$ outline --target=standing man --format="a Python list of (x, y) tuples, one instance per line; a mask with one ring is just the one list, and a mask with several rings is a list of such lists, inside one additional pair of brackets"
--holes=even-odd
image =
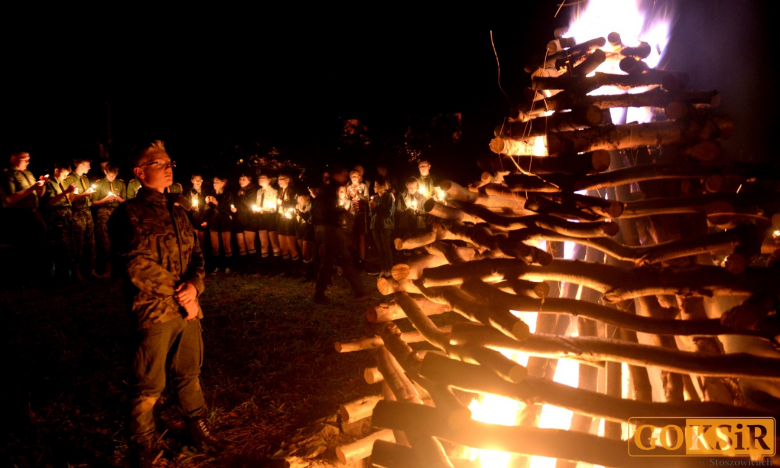
[(0, 196), (2, 197), (3, 237), (7, 239), (13, 247), (12, 251), (14, 255), (13, 262), (14, 268), (19, 268), (19, 278), (42, 278), (48, 270), (45, 263), (47, 249), (45, 245), (46, 233), (46, 225), (39, 211), (39, 198), (45, 193), (45, 185), (48, 180), (48, 175), (37, 180), (27, 168), (30, 162), (30, 154), (26, 152), (15, 152), (10, 155), (10, 166), (2, 175), (2, 180), (0, 184)]
[(130, 305), (134, 331), (133, 370), (129, 399), (130, 405), (131, 455), (140, 463), (154, 457), (155, 426), (152, 409), (166, 386), (166, 363), (173, 375), (173, 385), (178, 395), (179, 409), (187, 421), (190, 434), (196, 444), (218, 449), (224, 445), (213, 434), (206, 420), (207, 409), (202, 392), (199, 377), (203, 356), (201, 329), (202, 313), (198, 299), (204, 288), (204, 264), (201, 250), (185, 209), (168, 201), (163, 191), (172, 184), (174, 163), (165, 151), (162, 142), (156, 141), (132, 149), (129, 162), (142, 186), (136, 197), (118, 206), (110, 217), (108, 225), (117, 271), (124, 282)]
[(104, 278), (110, 277), (111, 270), (110, 253), (110, 240), (108, 236), (107, 223), (110, 216), (119, 204), (125, 201), (126, 195), (126, 188), (124, 182), (117, 178), (119, 168), (109, 163), (101, 166), (105, 176), (106, 177), (96, 182), (93, 205), (96, 209), (95, 234), (98, 250), (98, 259), (101, 266)]
[(42, 200), (48, 205), (49, 216), (48, 221), (48, 233), (55, 269), (55, 278), (60, 281), (70, 280), (70, 273), (76, 269), (73, 254), (71, 195), (75, 189), (75, 184), (65, 185), (65, 181), (70, 173), (70, 167), (59, 163), (54, 163), (54, 178), (46, 184), (46, 192)]
[(334, 264), (337, 263), (342, 267), (344, 275), (351, 285), (356, 298), (367, 297), (364, 289), (345, 244), (339, 228), (339, 217), (345, 210), (339, 203), (338, 189), (347, 182), (348, 172), (345, 168), (338, 167), (331, 170), (329, 183), (323, 187), (313, 202), (312, 217), (315, 228), (315, 237), (320, 249), (321, 264), (316, 283), (316, 290), (313, 300), (318, 303), (323, 303), (327, 302), (325, 291), (330, 280)]
[(90, 277), (98, 277), (95, 271), (96, 253), (95, 249), (94, 224), (91, 211), (92, 199), (95, 189), (91, 184), (87, 176), (91, 166), (91, 161), (84, 159), (73, 159), (74, 172), (65, 180), (65, 185), (76, 184), (74, 195), (72, 199), (73, 241), (74, 259), (76, 263), (74, 266), (76, 279), (80, 281), (84, 279), (81, 272), (81, 266), (86, 264)]
[(418, 168), (420, 175), (418, 178), (419, 187), (418, 191), (427, 199), (433, 197), (435, 184), (433, 178), (430, 174), (431, 164), (427, 159), (421, 159), (418, 164)]

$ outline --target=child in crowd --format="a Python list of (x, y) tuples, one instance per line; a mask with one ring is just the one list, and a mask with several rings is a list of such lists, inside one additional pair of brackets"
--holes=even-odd
[[(213, 194), (206, 197), (207, 225), (209, 229), (212, 250), (215, 266), (213, 273), (218, 273), (223, 269), (225, 273), (229, 273), (232, 261), (232, 247), (231, 243), (232, 221), (232, 211), (235, 207), (235, 201), (233, 195), (227, 189), (228, 177), (215, 176), (212, 183), (214, 190)], [(222, 241), (222, 249), (225, 255), (220, 258), (220, 241)]]
[(381, 270), (380, 277), (390, 277), (393, 263), (391, 240), (391, 236), (392, 232), (395, 227), (394, 217), (395, 209), (395, 196), (389, 192), (389, 185), (384, 178), (380, 177), (375, 182), (374, 187), (376, 194), (369, 203), (371, 218), (371, 227), (376, 245), (379, 253)]

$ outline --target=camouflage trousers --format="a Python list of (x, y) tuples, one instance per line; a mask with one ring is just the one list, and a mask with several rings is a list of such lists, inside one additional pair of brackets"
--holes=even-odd
[(85, 267), (84, 271), (89, 272), (95, 270), (95, 264), (96, 258), (94, 232), (94, 224), (91, 212), (88, 210), (77, 210), (73, 211), (73, 221), (72, 225), (73, 239), (73, 255), (74, 261), (77, 267)]
[(111, 246), (107, 226), (108, 219), (115, 209), (115, 207), (101, 207), (96, 210), (95, 234), (95, 238), (97, 246), (97, 259), (101, 267), (101, 271), (105, 271), (106, 266), (110, 261), (110, 252)]
[(49, 237), (53, 260), (55, 264), (55, 274), (67, 276), (68, 270), (72, 269), (75, 264), (73, 246), (73, 219), (71, 209), (54, 209), (48, 223), (49, 231)]

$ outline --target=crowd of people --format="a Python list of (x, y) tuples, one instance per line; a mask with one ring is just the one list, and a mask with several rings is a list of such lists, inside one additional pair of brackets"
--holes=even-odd
[[(418, 165), (419, 173), (410, 176), (400, 185), (383, 164), (376, 165), (376, 176), (373, 183), (366, 178), (363, 166), (357, 165), (351, 170), (337, 167), (304, 181), (298, 173), (264, 171), (246, 167), (233, 175), (193, 173), (185, 187), (175, 182), (165, 189), (167, 200), (185, 209), (206, 257), (206, 272), (266, 275), (281, 274), (313, 281), (317, 279), (323, 261), (338, 266), (347, 278), (362, 272), (389, 277), (395, 251), (392, 241), (394, 237), (417, 234), (429, 227), (422, 205), (435, 192), (429, 161), (421, 160)], [(24, 252), (24, 277), (39, 280), (53, 278), (60, 282), (107, 278), (111, 275), (111, 243), (107, 229), (108, 218), (119, 205), (137, 196), (141, 184), (135, 176), (126, 184), (119, 176), (119, 168), (106, 160), (93, 170), (91, 160), (83, 159), (54, 164), (49, 174), (35, 176), (29, 169), (30, 153), (16, 152), (10, 155), (10, 165), (4, 172), (1, 187), (4, 236), (0, 243), (9, 246), (11, 255)], [(366, 240), (374, 245), (379, 258), (379, 268), (366, 267)], [(323, 226), (333, 227), (339, 239), (331, 239), (329, 251), (321, 252), (330, 233), (325, 233)], [(334, 198), (326, 202), (334, 205), (316, 207), (317, 197)], [(324, 288), (318, 287), (315, 300), (324, 301)]]
[(367, 235), (370, 231), (379, 256), (379, 267), (374, 273), (388, 277), (393, 264), (392, 235), (415, 235), (429, 229), (423, 206), (435, 191), (428, 161), (419, 161), (419, 175), (407, 178), (402, 188), (381, 164), (373, 184), (366, 179), (362, 165), (350, 170), (336, 165), (305, 184), (297, 173), (243, 170), (232, 179), (218, 174), (206, 179), (202, 173), (193, 173), (186, 189), (173, 180), (175, 164), (160, 141), (153, 141), (132, 149), (129, 159), (134, 178), (126, 184), (118, 177), (119, 169), (108, 162), (100, 164), (101, 178), (90, 179), (91, 161), (83, 159), (53, 166), (51, 173), (36, 177), (29, 169), (30, 153), (13, 152), (1, 183), (4, 255), (13, 256), (20, 278), (52, 276), (66, 282), (108, 277), (121, 279), (128, 307), (131, 365), (128, 381), (128, 432), (131, 466), (151, 466), (160, 455), (153, 411), (166, 386), (166, 374), (170, 372), (178, 406), (187, 423), (191, 441), (212, 451), (225, 448), (225, 441), (211, 428), (199, 377), (203, 354), (200, 296), (205, 289), (205, 275), (235, 272), (260, 275), (283, 274), (317, 281), (313, 300), (322, 303), (333, 272), (339, 266), (357, 298), (366, 296), (359, 273), (365, 267)]

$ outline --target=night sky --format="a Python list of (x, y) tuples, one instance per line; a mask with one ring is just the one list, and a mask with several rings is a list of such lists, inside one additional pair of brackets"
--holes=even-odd
[[(307, 11), (306, 18), (260, 11), (186, 11), (164, 18), (156, 12), (101, 12), (101, 18), (73, 21), (41, 21), (29, 14), (7, 23), (2, 46), (6, 81), (2, 101), (6, 121), (0, 144), (4, 152), (23, 147), (33, 154), (32, 172), (38, 173), (46, 161), (82, 156), (95, 157), (97, 142), (106, 140), (106, 101), (111, 104), (112, 158), (123, 164), (128, 147), (145, 138), (163, 138), (173, 158), (191, 167), (224, 153), (233, 146), (259, 140), (307, 162), (327, 162), (337, 154), (334, 142), (344, 119), (358, 118), (377, 134), (404, 132), (408, 117), (462, 112), (464, 136), (448, 163), (476, 172), (475, 158), (486, 151), (493, 129), (509, 111), (509, 104), (498, 88), (496, 61), (489, 38), (492, 29), (501, 64), (501, 82), (513, 104), (519, 103), (530, 78), (522, 69), (529, 56), (542, 53), (555, 28), (568, 24), (570, 10), (564, 7), (556, 19), (557, 2), (542, 1), (493, 13), (494, 24), (455, 23), (433, 16), (411, 20), (400, 13), (335, 20), (340, 11)], [(690, 72), (693, 87), (717, 89), (724, 93), (723, 110), (738, 120), (737, 134), (730, 144), (745, 158), (764, 154), (767, 129), (777, 128), (776, 95), (769, 85), (777, 83), (768, 37), (771, 18), (766, 2), (681, 1), (680, 15), (669, 50), (668, 68)]]

